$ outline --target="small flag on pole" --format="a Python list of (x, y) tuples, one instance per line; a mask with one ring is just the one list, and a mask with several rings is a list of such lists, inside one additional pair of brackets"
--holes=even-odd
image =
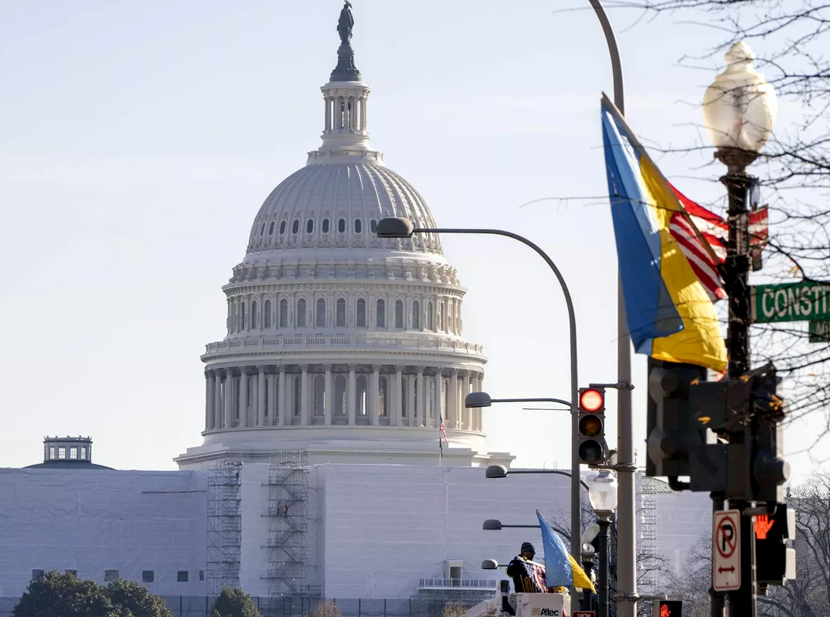
[[(439, 410), (439, 418), (440, 422), (439, 427), (441, 433), (446, 444), (449, 445), (443, 417)], [(439, 437), (439, 445), (441, 441)]]

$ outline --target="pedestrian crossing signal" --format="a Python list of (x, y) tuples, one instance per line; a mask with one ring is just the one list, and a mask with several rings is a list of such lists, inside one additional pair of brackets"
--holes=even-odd
[(661, 600), (658, 605), (659, 609), (659, 613), (656, 617), (682, 617), (682, 601)]

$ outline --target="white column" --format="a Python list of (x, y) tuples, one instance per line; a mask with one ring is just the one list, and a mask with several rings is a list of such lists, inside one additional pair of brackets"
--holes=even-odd
[(371, 395), (369, 398), (370, 404), (370, 408), (369, 412), (371, 425), (376, 425), (380, 422), (378, 421), (379, 413), (379, 389), (380, 365), (373, 365), (372, 368), (373, 369), (371, 383)]
[(396, 367), (395, 378), (394, 403), (390, 420), (391, 424), (395, 426), (399, 426), (403, 423), (401, 421), (403, 404), (402, 373), (402, 367), (398, 366)]
[(302, 372), (301, 383), (301, 401), (300, 405), (301, 425), (311, 426), (312, 422), (310, 415), (309, 396), (309, 382), (308, 365), (302, 365), (301, 368)]
[(409, 426), (415, 426), (415, 376), (411, 375), (406, 375), (407, 385), (407, 400), (408, 422)]
[(363, 99), (362, 111), (361, 115), (362, 119), (363, 130), (366, 130), (367, 126), (367, 103), (368, 97), (364, 95)]
[(260, 365), (258, 372), (257, 381), (258, 390), (257, 413), (257, 426), (265, 426), (266, 406), (266, 380), (265, 367)]
[(348, 419), (347, 421), (349, 425), (355, 425), (356, 405), (356, 365), (351, 364), (348, 366), (349, 370), (347, 389), (347, 409)]
[(414, 426), (425, 426), (426, 395), (427, 389), (425, 385), (424, 367), (419, 366), (417, 369), (417, 376), (416, 387), (418, 388), (417, 393), (417, 409), (415, 415), (415, 419)]
[(463, 423), (462, 428), (466, 430), (472, 430), (472, 416), (475, 410), (466, 408), (465, 404), (467, 395), (470, 393), (470, 374), (468, 370), (464, 375), (461, 392), (461, 400)]
[(330, 98), (327, 94), (324, 98), (324, 130), (329, 130), (330, 126)]
[(266, 425), (275, 425), (276, 423), (276, 375), (272, 373), (266, 374), (267, 380), (268, 395), (267, 396), (267, 420), (263, 419)]
[(206, 389), (205, 430), (209, 430), (212, 428), (214, 396), (214, 388), (212, 371), (206, 370), (204, 373), (205, 377)]
[(325, 383), (324, 410), (325, 416), (324, 423), (327, 425), (331, 425), (335, 407), (334, 390), (333, 388), (332, 365), (325, 365)]
[(458, 388), (457, 369), (451, 369), (449, 379), (447, 383), (447, 387), (448, 391), (447, 396), (449, 408), (446, 412), (449, 417), (448, 427), (456, 429), (460, 426), (458, 410)]
[(288, 394), (287, 382), (285, 366), (280, 364), (279, 369), (279, 398), (278, 407), (279, 425), (286, 426), (290, 424), (289, 416), (290, 417), (287, 394)]
[[(475, 410), (475, 416), (474, 421), (476, 430), (482, 430), (482, 418), (483, 410), (479, 408)], [(481, 392), (483, 388), (483, 373), (478, 373), (476, 379), (475, 392)]]
[(239, 416), (239, 426), (242, 427), (247, 426), (248, 389), (248, 376), (247, 369), (243, 367), (240, 374), (239, 389), (239, 408), (238, 412)]
[(233, 376), (230, 369), (226, 369), (225, 373), (224, 388), (224, 428), (228, 429), (232, 427), (233, 423), (232, 421), (233, 407), (232, 401), (233, 397), (233, 389), (232, 385), (233, 381)]
[(220, 429), (222, 426), (222, 415), (223, 411), (222, 406), (222, 393), (221, 388), (222, 378), (220, 369), (212, 371), (213, 375), (214, 399), (212, 427), (214, 429)]

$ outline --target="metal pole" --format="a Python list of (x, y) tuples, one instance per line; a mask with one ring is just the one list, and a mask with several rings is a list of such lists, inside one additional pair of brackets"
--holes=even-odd
[(608, 595), (609, 589), (608, 580), (609, 567), (608, 541), (609, 537), (608, 530), (611, 522), (609, 514), (597, 512), (598, 516), (597, 522), (600, 528), (598, 536), (598, 554), (599, 558), (598, 571), (598, 606), (597, 617), (609, 617), (609, 599)]
[[(587, 577), (590, 579), (594, 564), (595, 557), (595, 553), (582, 553), (582, 565)], [(591, 611), (593, 602), (592, 593), (587, 589), (583, 596), (581, 606), (581, 611)]]
[[(729, 232), (726, 263), (724, 269), (724, 282), (729, 301), (728, 334), (727, 338), (728, 374), (729, 379), (738, 379), (748, 373), (750, 364), (749, 341), (749, 327), (751, 321), (749, 288), (748, 283), (750, 264), (748, 249), (748, 192), (755, 179), (746, 172), (746, 168), (758, 155), (752, 152), (731, 148), (722, 148), (716, 152), (716, 157), (727, 165), (728, 173), (720, 179), (728, 191), (728, 214)], [(741, 545), (741, 589), (729, 593), (729, 613), (731, 617), (755, 617), (757, 613), (757, 591), (755, 569), (754, 516), (745, 516), (744, 511), (755, 505), (745, 501), (735, 501), (729, 505), (741, 511), (740, 523)], [(729, 444), (750, 443), (752, 436), (751, 418), (744, 418), (736, 430), (728, 434)]]
[[(634, 432), (631, 393), (630, 389), (618, 389), (618, 417), (617, 470), (618, 474), (617, 589), (617, 617), (634, 617), (636, 613), (637, 587), (636, 582), (636, 498), (634, 448)], [(624, 117), (625, 112), (624, 91), (621, 60), (613, 28), (599, 0), (589, 0), (600, 22), (608, 47), (612, 66), (614, 103)], [(631, 380), (631, 345), (627, 324), (621, 278), (618, 273), (617, 310), (617, 379), (620, 384), (629, 384)]]
[(578, 413), (578, 365), (576, 324), (574, 307), (568, 287), (559, 269), (551, 259), (539, 246), (520, 235), (502, 230), (488, 229), (421, 228), (415, 228), (412, 233), (464, 234), (504, 236), (518, 241), (533, 249), (547, 264), (557, 278), (564, 296), (568, 313), (570, 337), (570, 360), (572, 435), (571, 464), (571, 554), (577, 562), (580, 558), (581, 515), (580, 468), (578, 452), (579, 424)]
[[(725, 613), (725, 604), (726, 597), (724, 593), (715, 591), (713, 585), (710, 585), (709, 593), (710, 597), (711, 617), (724, 617)], [(712, 502), (712, 507), (713, 513), (724, 509), (725, 502), (723, 494), (712, 492), (710, 495)]]

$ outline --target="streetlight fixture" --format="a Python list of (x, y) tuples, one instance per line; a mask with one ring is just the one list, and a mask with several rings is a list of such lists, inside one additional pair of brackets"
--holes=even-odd
[(487, 235), (494, 235), (506, 237), (519, 241), (534, 250), (547, 264), (557, 279), (563, 293), (568, 313), (569, 325), (571, 399), (569, 405), (571, 409), (572, 423), (571, 482), (571, 554), (577, 561), (580, 557), (581, 549), (579, 539), (581, 524), (581, 497), (579, 479), (580, 463), (578, 453), (578, 412), (577, 407), (578, 385), (578, 368), (577, 341), (575, 311), (570, 293), (564, 278), (555, 263), (540, 247), (523, 236), (503, 230), (491, 229), (427, 228), (416, 228), (409, 219), (398, 217), (380, 219), (375, 231), (379, 238), (409, 238), (416, 233)]
[[(728, 379), (738, 379), (748, 374), (750, 361), (749, 346), (749, 326), (751, 322), (750, 290), (748, 286), (749, 270), (748, 195), (758, 182), (757, 178), (747, 173), (746, 168), (757, 159), (772, 132), (777, 112), (777, 101), (774, 89), (751, 65), (756, 56), (745, 42), (736, 42), (725, 55), (728, 66), (707, 89), (703, 103), (703, 114), (706, 131), (716, 150), (715, 157), (727, 166), (727, 174), (720, 179), (728, 191), (728, 232), (727, 255), (723, 270), (724, 286), (729, 299), (727, 345)], [(745, 547), (741, 557), (742, 584), (739, 590), (730, 592), (731, 612), (749, 617), (756, 616), (755, 544), (753, 534), (754, 516), (740, 516), (740, 543)], [(742, 421), (737, 421), (736, 430), (727, 434), (730, 443), (743, 443), (746, 439)], [(712, 595), (713, 614), (723, 615), (723, 596)], [(721, 510), (724, 506), (724, 498), (713, 493), (713, 510)], [(752, 506), (748, 502), (737, 501), (729, 505), (743, 512)]]
[(598, 581), (598, 610), (597, 617), (609, 617), (608, 586), (608, 531), (614, 511), (617, 505), (617, 499), (618, 487), (616, 479), (609, 470), (603, 470), (591, 480), (589, 492), (589, 500), (597, 515), (599, 530), (597, 537), (599, 550)]

